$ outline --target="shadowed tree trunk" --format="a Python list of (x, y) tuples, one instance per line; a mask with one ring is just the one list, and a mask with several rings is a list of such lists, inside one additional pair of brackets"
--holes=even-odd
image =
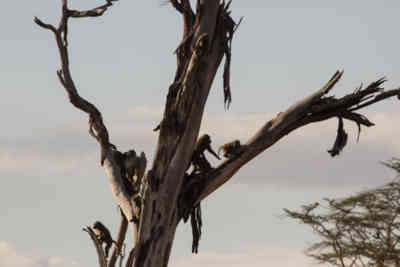
[[(61, 68), (57, 73), (72, 105), (89, 115), (89, 133), (99, 142), (101, 154), (100, 162), (104, 168), (116, 201), (123, 213), (119, 232), (109, 262), (102, 248), (102, 242), (98, 235), (89, 227), (85, 228), (93, 240), (99, 255), (99, 264), (103, 267), (116, 265), (118, 257), (123, 257), (122, 246), (128, 224), (131, 232), (133, 243), (129, 246), (131, 250), (125, 266), (148, 267), (158, 267), (167, 266), (177, 226), (181, 219), (187, 220), (191, 216), (194, 239), (192, 251), (197, 252), (198, 241), (201, 231), (200, 202), (231, 178), (242, 166), (273, 145), (284, 136), (305, 125), (335, 117), (339, 118), (338, 134), (333, 147), (330, 151), (332, 156), (337, 155), (346, 144), (347, 136), (342, 123), (343, 119), (353, 121), (360, 127), (374, 125), (368, 119), (355, 111), (364, 107), (393, 96), (399, 95), (400, 89), (384, 91), (382, 87), (383, 78), (364, 88), (360, 88), (352, 93), (340, 98), (327, 95), (344, 73), (338, 71), (321, 89), (297, 102), (287, 109), (265, 123), (255, 135), (242, 144), (232, 147), (228, 146), (223, 149), (227, 158), (213, 169), (203, 155), (205, 149), (211, 149), (209, 142), (204, 146), (197, 143), (203, 112), (214, 77), (223, 59), (225, 58), (223, 73), (225, 105), (227, 109), (231, 101), (230, 80), (231, 44), (233, 36), (238, 25), (230, 16), (230, 2), (215, 0), (198, 0), (194, 11), (189, 0), (169, 0), (171, 4), (183, 18), (184, 30), (182, 40), (176, 49), (177, 65), (175, 77), (168, 90), (163, 118), (159, 126), (154, 130), (159, 130), (158, 143), (154, 160), (146, 174), (142, 178), (136, 154), (122, 153), (111, 141), (99, 110), (91, 103), (80, 96), (72, 78), (69, 65), (68, 42), (68, 19), (100, 16), (113, 5), (114, 0), (108, 0), (104, 5), (88, 10), (81, 11), (69, 9), (67, 0), (62, 0), (62, 14), (58, 27), (46, 23), (35, 17), (35, 22), (40, 26), (54, 33), (61, 60)], [(191, 165), (193, 171), (187, 172)]]

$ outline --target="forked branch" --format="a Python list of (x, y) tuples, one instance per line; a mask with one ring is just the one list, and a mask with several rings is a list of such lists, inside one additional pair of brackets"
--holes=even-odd
[(106, 126), (104, 125), (101, 112), (91, 103), (80, 96), (72, 78), (69, 65), (68, 44), (68, 20), (71, 18), (77, 18), (99, 16), (103, 15), (107, 8), (111, 6), (113, 1), (107, 0), (106, 4), (90, 10), (82, 11), (72, 10), (68, 8), (67, 0), (62, 0), (62, 13), (59, 25), (58, 27), (45, 23), (35, 16), (34, 22), (41, 27), (49, 30), (54, 33), (60, 56), (61, 62), (61, 69), (57, 71), (57, 75), (61, 83), (66, 91), (71, 104), (89, 115), (89, 134), (96, 139), (100, 145), (101, 151), (101, 166), (103, 164), (110, 183), (113, 194), (118, 204), (123, 211), (125, 216), (132, 225), (133, 243), (134, 248), (137, 238), (137, 226), (134, 221), (135, 216), (134, 213), (135, 208), (128, 190), (124, 184), (121, 175), (120, 168), (115, 159), (115, 155), (116, 147), (110, 143), (109, 136)]
[(98, 141), (101, 146), (101, 164), (103, 164), (107, 151), (114, 146), (110, 144), (108, 132), (103, 122), (102, 116), (97, 107), (80, 96), (73, 81), (69, 65), (68, 40), (68, 20), (72, 17), (86, 17), (101, 16), (106, 11), (108, 7), (112, 5), (112, 0), (107, 0), (106, 4), (90, 10), (83, 11), (71, 10), (69, 9), (67, 0), (62, 0), (62, 14), (59, 25), (57, 28), (53, 25), (42, 22), (39, 18), (35, 17), (34, 22), (43, 28), (50, 30), (54, 33), (59, 51), (61, 62), (61, 69), (57, 71), (57, 75), (61, 83), (65, 89), (71, 103), (76, 107), (89, 115), (89, 133)]

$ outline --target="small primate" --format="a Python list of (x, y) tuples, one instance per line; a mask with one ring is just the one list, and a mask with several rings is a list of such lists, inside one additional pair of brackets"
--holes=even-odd
[(136, 173), (137, 166), (138, 164), (137, 162), (138, 160), (136, 152), (132, 149), (124, 153), (124, 168), (126, 169), (127, 177), (130, 181), (133, 181), (133, 177)]
[(133, 195), (134, 191), (134, 185), (133, 176), (135, 171), (136, 159), (136, 153), (134, 150), (130, 150), (124, 153), (122, 153), (118, 150), (114, 150), (114, 159), (119, 167), (120, 169), (120, 174), (125, 187), (130, 195)]
[(227, 158), (231, 158), (238, 155), (239, 154), (243, 151), (243, 146), (241, 145), (239, 140), (234, 140), (234, 141), (227, 143), (221, 146), (218, 150), (218, 154), (220, 154), (220, 152), (222, 152), (224, 157)]
[(114, 150), (114, 159), (121, 170), (121, 176), (124, 178), (129, 178), (134, 175), (133, 174), (134, 170), (133, 166), (135, 165), (136, 157), (136, 153), (133, 149), (123, 153), (117, 150)]
[(117, 245), (117, 244), (112, 238), (112, 237), (109, 231), (106, 226), (103, 225), (100, 221), (96, 221), (93, 225), (93, 229), (96, 236), (102, 247), (104, 242), (105, 244), (104, 250), (105, 252), (105, 257), (108, 258), (109, 249), (111, 248), (113, 242), (114, 243)]
[(205, 134), (199, 138), (196, 144), (194, 151), (192, 155), (191, 162), (194, 168), (192, 173), (199, 171), (208, 171), (212, 169), (211, 165), (206, 158), (204, 154), (206, 150), (213, 155), (218, 159), (220, 159), (220, 158), (216, 152), (211, 148), (211, 139), (209, 135)]
[(139, 191), (146, 168), (147, 164), (147, 160), (144, 151), (141, 152), (140, 156), (137, 156), (136, 152), (133, 149), (126, 152), (122, 153), (116, 150), (114, 152), (114, 157), (117, 163), (120, 168), (121, 174), (123, 181), (131, 195)]

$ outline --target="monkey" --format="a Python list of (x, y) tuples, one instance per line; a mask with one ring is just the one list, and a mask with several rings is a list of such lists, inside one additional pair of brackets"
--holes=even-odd
[(147, 160), (144, 152), (142, 151), (140, 155), (141, 156), (137, 156), (133, 149), (132, 151), (125, 152), (125, 167), (127, 171), (128, 179), (135, 189), (135, 193), (139, 191), (143, 176), (144, 176), (147, 164)]
[(231, 158), (238, 155), (239, 154), (243, 151), (243, 146), (241, 145), (239, 140), (234, 140), (234, 141), (227, 143), (218, 148), (218, 155), (222, 151), (224, 157), (227, 158)]
[(113, 242), (114, 243), (118, 246), (116, 242), (113, 240), (111, 235), (109, 231), (106, 226), (103, 225), (100, 221), (96, 221), (93, 225), (94, 232), (101, 246), (103, 246), (103, 243), (105, 243), (105, 249), (104, 247), (105, 253), (105, 257), (108, 258), (109, 249), (111, 248)]
[(123, 183), (129, 194), (129, 195), (133, 195), (135, 190), (134, 189), (134, 185), (133, 176), (135, 172), (136, 160), (136, 153), (133, 149), (123, 153), (119, 152), (121, 151), (115, 150), (113, 151), (114, 159), (119, 167), (120, 169), (120, 173), (122, 180)]
[(124, 167), (126, 170), (128, 179), (131, 181), (133, 181), (133, 176), (135, 175), (138, 163), (137, 162), (137, 156), (136, 152), (132, 149), (124, 153)]
[(192, 155), (191, 162), (194, 168), (192, 173), (199, 171), (208, 171), (212, 168), (205, 156), (204, 153), (206, 150), (220, 160), (220, 158), (216, 152), (211, 148), (211, 139), (209, 135), (205, 134), (199, 138), (196, 144), (194, 151)]
[(144, 176), (147, 164), (146, 154), (142, 151), (139, 157), (133, 149), (126, 152), (122, 153), (116, 150), (114, 152), (114, 158), (117, 164), (120, 168), (122, 178), (124, 183), (127, 188), (130, 195), (139, 192), (142, 181), (143, 176)]
[(136, 156), (136, 152), (133, 149), (123, 153), (115, 149), (113, 152), (114, 152), (114, 159), (121, 170), (121, 176), (125, 178), (125, 177), (129, 177), (133, 176), (133, 172), (134, 172), (133, 168), (132, 168), (135, 163)]

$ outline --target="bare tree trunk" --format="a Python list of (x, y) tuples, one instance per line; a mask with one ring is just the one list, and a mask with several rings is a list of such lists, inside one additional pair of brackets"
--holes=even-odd
[[(215, 0), (204, 0), (198, 2), (196, 17), (192, 26), (186, 25), (190, 30), (186, 33), (177, 52), (178, 56), (178, 68), (175, 80), (169, 89), (163, 120), (160, 126), (160, 133), (156, 155), (152, 168), (148, 175), (149, 187), (145, 194), (138, 249), (135, 266), (145, 266), (149, 267), (162, 266), (167, 266), (176, 228), (182, 215), (179, 209), (178, 198), (181, 192), (185, 171), (187, 170), (199, 131), (205, 104), (214, 78), (225, 52), (225, 48), (230, 37), (229, 33), (233, 34), (234, 23), (229, 16), (225, 3), (220, 4)], [(184, 17), (191, 16), (191, 12), (183, 13)], [(186, 68), (179, 69), (183, 64)], [(187, 18), (183, 21), (193, 21)]]

